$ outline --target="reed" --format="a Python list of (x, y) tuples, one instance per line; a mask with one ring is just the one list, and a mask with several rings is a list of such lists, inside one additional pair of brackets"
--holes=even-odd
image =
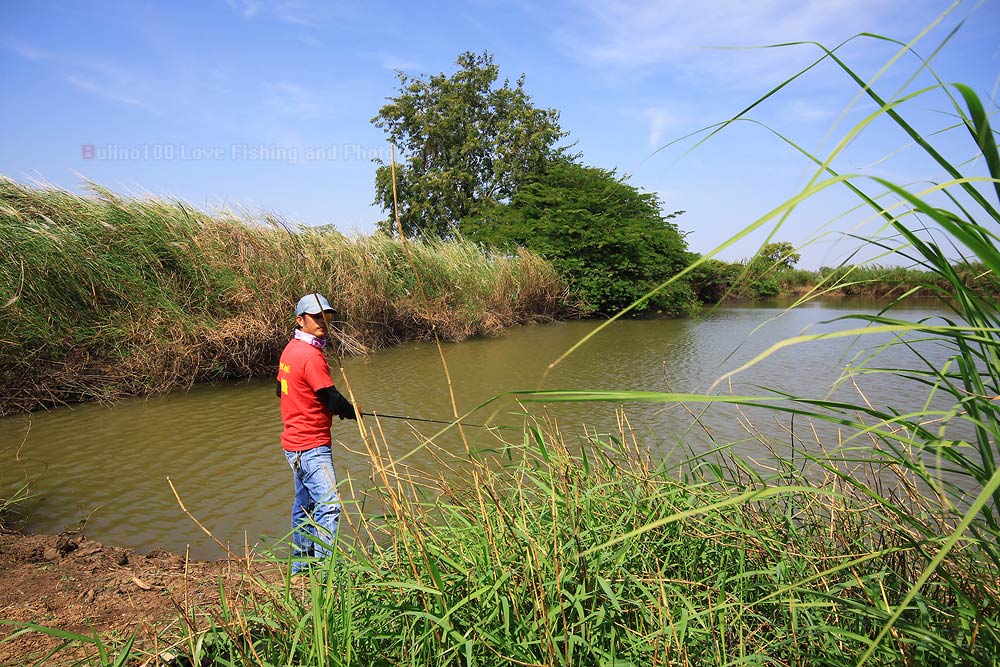
[(992, 280), (992, 273), (986, 265), (977, 261), (966, 261), (952, 264), (948, 273), (930, 270), (924, 265), (903, 267), (899, 266), (886, 266), (875, 263), (858, 265), (846, 264), (835, 267), (822, 267), (810, 281), (800, 278), (789, 283), (796, 286), (811, 285), (823, 285), (825, 289), (847, 296), (875, 297), (890, 300), (903, 295), (926, 297), (932, 297), (942, 294), (951, 288), (949, 275), (954, 274), (966, 291), (978, 291), (984, 294), (994, 293), (997, 286)]
[(20, 479), (15, 482), (0, 477), (0, 530), (5, 530), (17, 522), (17, 513), (19, 506), (30, 497), (28, 481)]
[[(339, 355), (361, 354), (406, 340), (429, 338), (433, 323), (442, 337), (452, 340), (497, 333), (514, 324), (551, 320), (566, 311), (565, 287), (550, 266), (531, 252), (497, 256), (464, 242), (414, 244), (417, 276), (403, 259), (399, 243), (383, 236), (347, 237), (330, 228), (292, 228), (278, 216), (225, 211), (210, 215), (176, 201), (120, 196), (92, 183), (86, 197), (53, 188), (30, 187), (0, 177), (0, 387), (0, 415), (69, 401), (98, 400), (186, 387), (193, 383), (271, 373), (292, 326), (291, 312), (299, 294), (314, 290), (326, 293), (341, 313)], [(428, 313), (413, 292), (417, 279), (428, 286), (434, 308)]]

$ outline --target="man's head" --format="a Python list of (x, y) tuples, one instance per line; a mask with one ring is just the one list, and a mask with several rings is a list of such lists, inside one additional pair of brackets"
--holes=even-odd
[(328, 332), (330, 317), (337, 312), (323, 296), (317, 293), (311, 293), (303, 296), (298, 302), (296, 308), (296, 324), (299, 329), (318, 338), (325, 338)]

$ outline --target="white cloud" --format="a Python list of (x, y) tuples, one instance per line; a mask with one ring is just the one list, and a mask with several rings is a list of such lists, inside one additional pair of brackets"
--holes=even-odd
[(117, 103), (138, 107), (156, 114), (160, 115), (158, 111), (136, 96), (127, 93), (123, 90), (106, 82), (99, 82), (87, 77), (69, 74), (65, 78), (70, 84), (79, 89)]
[(55, 60), (55, 55), (50, 52), (6, 38), (3, 38), (0, 42), (0, 46), (13, 51), (23, 58), (30, 60)]
[(913, 33), (944, 7), (932, 0), (903, 3), (893, 0), (809, 0), (798, 2), (783, 0), (706, 0), (692, 4), (675, 0), (655, 0), (639, 3), (628, 0), (581, 0), (576, 18), (557, 29), (556, 37), (568, 51), (593, 64), (626, 70), (661, 69), (668, 68), (680, 75), (711, 77), (714, 81), (730, 85), (746, 84), (755, 87), (776, 68), (788, 72), (788, 61), (807, 62), (819, 57), (822, 52), (814, 47), (804, 46), (775, 49), (732, 49), (728, 47), (758, 47), (795, 41), (818, 41), (830, 47), (862, 31), (878, 30), (880, 26), (896, 35)]
[(781, 113), (788, 120), (805, 123), (822, 123), (831, 121), (838, 115), (838, 108), (822, 100), (799, 98), (794, 98), (789, 101)]
[(672, 126), (676, 125), (677, 119), (675, 115), (667, 109), (661, 107), (647, 108), (643, 114), (644, 119), (648, 122), (649, 128), (648, 143), (650, 147), (655, 148), (660, 146), (663, 140), (665, 130)]
[(312, 48), (321, 48), (326, 45), (324, 41), (314, 35), (303, 32), (297, 35), (296, 37), (300, 43)]
[(323, 101), (318, 93), (301, 85), (285, 81), (275, 81), (261, 83), (264, 93), (264, 100), (266, 104), (278, 111), (281, 115), (298, 119), (308, 119), (326, 116), (333, 112), (333, 106)]
[(424, 66), (413, 60), (399, 57), (388, 53), (381, 52), (375, 54), (375, 58), (380, 62), (382, 68), (394, 71), (402, 71), (412, 76), (418, 76)]
[(341, 7), (331, 3), (308, 0), (227, 0), (230, 7), (240, 12), (243, 18), (250, 20), (259, 18), (275, 20), (296, 26), (314, 28), (327, 24), (333, 16)]
[(229, 7), (240, 11), (244, 18), (250, 19), (255, 17), (260, 11), (261, 2), (254, 0), (228, 0)]
[(158, 115), (163, 115), (150, 100), (156, 97), (148, 83), (150, 79), (130, 70), (97, 58), (75, 55), (54, 53), (4, 37), (0, 42), (0, 46), (13, 51), (25, 59), (36, 61), (46, 61), (52, 63), (66, 81), (75, 88), (113, 102), (143, 109)]

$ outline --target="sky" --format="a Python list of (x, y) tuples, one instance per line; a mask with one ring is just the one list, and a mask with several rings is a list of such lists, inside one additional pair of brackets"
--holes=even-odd
[[(460, 52), (490, 52), (505, 79), (525, 75), (525, 89), (536, 106), (559, 110), (561, 127), (584, 163), (625, 174), (631, 186), (659, 195), (665, 212), (684, 211), (676, 220), (691, 250), (733, 261), (750, 256), (768, 236), (802, 245), (802, 268), (838, 264), (858, 245), (846, 234), (876, 235), (878, 226), (842, 186), (829, 188), (797, 207), (777, 230), (773, 221), (722, 248), (729, 240), (806, 187), (817, 168), (789, 142), (825, 160), (876, 108), (843, 71), (827, 58), (731, 125), (711, 136), (701, 130), (733, 117), (824, 55), (816, 44), (770, 45), (814, 41), (831, 48), (865, 31), (913, 44), (915, 55), (884, 39), (855, 38), (836, 51), (840, 58), (887, 100), (936, 84), (917, 56), (927, 58), (942, 81), (967, 83), (995, 113), (1000, 69), (1000, 0), (954, 3), (937, 0), (653, 0), (641, 3), (613, 0), (416, 2), (276, 0), (216, 0), (164, 2), (5, 0), (0, 5), (0, 83), (7, 92), (0, 108), (0, 174), (24, 183), (38, 182), (86, 193), (88, 180), (119, 193), (177, 199), (204, 209), (276, 213), (293, 224), (332, 225), (347, 234), (369, 234), (386, 214), (373, 205), (376, 159), (389, 160), (387, 136), (370, 121), (398, 90), (397, 69), (411, 76), (454, 72)], [(836, 170), (913, 185), (941, 179), (939, 171), (896, 126), (879, 116), (835, 155)], [(975, 157), (967, 133), (953, 128), (955, 111), (941, 89), (919, 92), (899, 109), (951, 159), (962, 163)], [(962, 168), (984, 173), (974, 160)]]

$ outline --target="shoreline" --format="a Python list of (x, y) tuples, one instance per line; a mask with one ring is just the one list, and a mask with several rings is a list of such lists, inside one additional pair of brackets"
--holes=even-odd
[[(104, 405), (113, 405), (116, 401), (129, 398), (156, 396), (222, 382), (254, 381), (272, 377), (272, 367), (276, 370), (278, 357), (285, 339), (276, 339), (264, 347), (264, 355), (238, 373), (219, 375), (174, 376), (169, 382), (148, 386), (139, 380), (123, 385), (120, 378), (107, 370), (112, 366), (111, 361), (95, 363), (91, 352), (80, 352), (89, 364), (67, 370), (71, 363), (53, 364), (63, 369), (62, 385), (57, 387), (35, 386), (36, 391), (32, 392), (15, 383), (8, 386), (20, 386), (21, 396), (14, 399), (7, 395), (0, 403), (0, 419), (15, 418), (62, 407), (96, 403)], [(508, 328), (582, 319), (603, 321), (607, 318), (572, 317), (549, 314), (533, 314), (514, 322), (508, 322), (494, 330), (474, 332), (464, 336), (444, 338), (446, 342), (460, 342), (464, 340), (503, 334)], [(765, 306), (772, 302), (788, 305), (811, 292), (813, 288), (808, 286), (790, 290), (768, 298), (753, 298), (733, 295), (718, 303), (705, 303), (701, 306), (706, 309), (722, 306)], [(406, 343), (427, 340), (427, 335), (399, 339), (386, 347), (354, 349), (342, 340), (338, 340), (337, 350), (329, 354), (327, 358), (352, 358), (392, 348)], [(887, 304), (892, 297), (891, 293), (853, 294), (838, 289), (813, 298), (837, 300), (885, 300)], [(936, 295), (922, 292), (908, 296), (907, 300), (939, 300)], [(48, 374), (45, 360), (38, 362), (41, 375)], [(177, 357), (171, 363), (180, 364), (184, 361)], [(226, 360), (220, 357), (216, 362), (224, 365)]]
[[(0, 528), (0, 619), (33, 624), (88, 636), (98, 635), (103, 639), (116, 634), (122, 639), (136, 632), (138, 645), (152, 650), (157, 643), (161, 652), (169, 647), (162, 643), (166, 624), (178, 621), (180, 609), (189, 615), (216, 612), (220, 606), (220, 583), (230, 600), (248, 589), (251, 575), (273, 582), (281, 581), (281, 570), (274, 564), (258, 565), (241, 560), (200, 561), (187, 559), (182, 555), (156, 548), (143, 555), (134, 549), (103, 544), (73, 530), (57, 534), (35, 534)], [(17, 664), (17, 659), (46, 654), (64, 641), (42, 632), (27, 632), (9, 642), (0, 643), (0, 664)], [(1, 637), (12, 635), (20, 629), (15, 625), (4, 625)]]

